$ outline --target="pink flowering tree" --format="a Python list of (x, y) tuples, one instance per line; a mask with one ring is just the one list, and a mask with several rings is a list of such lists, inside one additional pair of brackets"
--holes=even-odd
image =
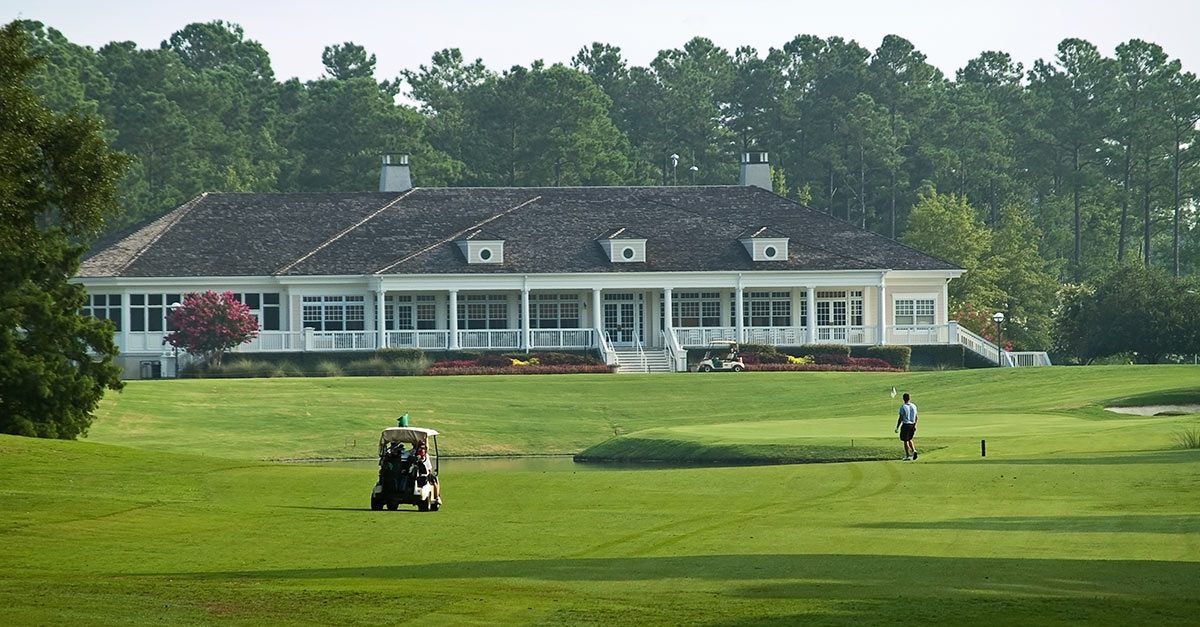
[(163, 342), (205, 359), (206, 364), (219, 366), (224, 352), (249, 341), (258, 336), (258, 322), (246, 305), (236, 300), (231, 292), (227, 291), (220, 295), (210, 290), (201, 294), (188, 293), (181, 304), (169, 313), (167, 319), (174, 331), (165, 337)]
[[(951, 318), (957, 321), (960, 326), (975, 333), (990, 342), (996, 343), (997, 326), (992, 317), (994, 312), (989, 308), (985, 307), (977, 308), (971, 305), (964, 305), (951, 314)], [(1005, 340), (1002, 348), (1007, 351), (1011, 351), (1014, 345), (1009, 341)]]

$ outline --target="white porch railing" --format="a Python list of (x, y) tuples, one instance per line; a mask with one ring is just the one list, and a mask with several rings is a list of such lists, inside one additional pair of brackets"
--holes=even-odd
[(590, 329), (530, 329), (530, 347), (538, 349), (548, 348), (561, 349), (588, 349), (597, 348), (594, 340), (597, 331)]
[(304, 342), (304, 334), (297, 332), (263, 331), (255, 338), (249, 342), (233, 349), (236, 352), (265, 352), (296, 351), (303, 350)]
[(447, 350), (449, 346), (449, 330), (403, 330), (401, 331), (385, 331), (385, 345), (389, 348), (420, 348), (426, 350)]
[(471, 330), (469, 331), (458, 331), (458, 342), (460, 349), (519, 349), (521, 345), (521, 330)]
[(799, 346), (807, 343), (807, 329), (803, 327), (744, 327), (741, 343), (768, 344), (782, 346)]
[(330, 331), (314, 332), (310, 334), (306, 330), (304, 350), (348, 351), (359, 350), (374, 350), (377, 346), (378, 333), (371, 331)]
[(885, 328), (885, 344), (902, 345), (937, 344), (952, 344), (957, 343), (958, 327), (957, 323), (939, 325), (917, 325), (889, 326)]
[(1021, 352), (1011, 352), (1005, 351), (1003, 354), (1003, 366), (1017, 367), (1049, 366), (1052, 365), (1047, 352), (1043, 352), (1023, 351)]
[(707, 347), (711, 341), (718, 340), (737, 341), (736, 328), (728, 327), (688, 327), (674, 329), (675, 336), (680, 345), (687, 347)]
[[(778, 346), (800, 346), (808, 343), (808, 327), (745, 327), (739, 340), (736, 327), (689, 327), (673, 329), (675, 337), (680, 344), (686, 347), (704, 347), (714, 340), (738, 341), (742, 343), (767, 344)], [(816, 343), (836, 343), (869, 345), (877, 343), (877, 329), (873, 326), (819, 326), (816, 330)]]

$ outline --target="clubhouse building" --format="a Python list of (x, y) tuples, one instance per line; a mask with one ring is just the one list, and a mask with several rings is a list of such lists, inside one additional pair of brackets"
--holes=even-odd
[(955, 265), (773, 194), (765, 152), (744, 154), (739, 186), (510, 188), (412, 188), (406, 156), (385, 155), (378, 193), (205, 193), (85, 259), (76, 278), (89, 291), (87, 314), (113, 320), (126, 377), (172, 375), (163, 343), (168, 309), (190, 291), (232, 291), (259, 318), (260, 335), (237, 352), (372, 351), (382, 348), (501, 351), (590, 350), (623, 369), (683, 370), (687, 351), (719, 339), (787, 346), (818, 343), (877, 344), (968, 344), (980, 341), (948, 319), (947, 283), (964, 272)]

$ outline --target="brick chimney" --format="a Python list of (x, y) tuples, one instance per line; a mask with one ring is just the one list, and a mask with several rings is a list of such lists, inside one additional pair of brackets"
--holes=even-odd
[(382, 163), (379, 187), (380, 192), (403, 192), (412, 189), (412, 185), (407, 154), (385, 153), (382, 156)]
[(739, 185), (746, 186), (756, 186), (769, 191), (773, 191), (770, 169), (767, 152), (747, 152), (742, 154), (739, 179)]

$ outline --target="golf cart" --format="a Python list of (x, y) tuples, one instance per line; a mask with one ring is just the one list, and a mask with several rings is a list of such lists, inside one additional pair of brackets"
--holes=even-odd
[(697, 372), (730, 371), (739, 372), (745, 369), (745, 365), (742, 360), (737, 342), (726, 340), (713, 340), (703, 358), (693, 366), (693, 370)]
[[(371, 509), (378, 511), (386, 507), (391, 510), (396, 510), (400, 504), (416, 505), (419, 511), (436, 511), (440, 508), (441, 500), (437, 492), (438, 452), (435, 430), (415, 427), (389, 427), (382, 431), (379, 443), (379, 477), (371, 495)], [(429, 450), (428, 444), (432, 444), (432, 451)]]

